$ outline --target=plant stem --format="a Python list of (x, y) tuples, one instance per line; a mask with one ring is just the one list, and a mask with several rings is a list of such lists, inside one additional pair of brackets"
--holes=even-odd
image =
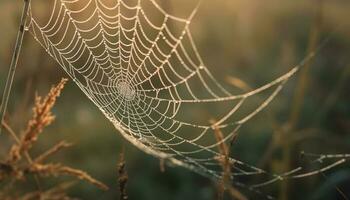
[[(2, 100), (2, 104), (0, 112), (0, 124), (4, 119), (11, 90), (14, 77), (21, 48), (23, 40), (25, 29), (25, 24), (28, 16), (27, 14), (29, 9), (30, 1), (31, 0), (24, 0), (24, 5), (18, 33), (17, 36), (15, 47), (12, 58), (7, 78), (5, 86)], [(1, 134), (2, 126), (0, 126), (0, 136)]]
[[(309, 71), (312, 64), (313, 60), (308, 60), (303, 67), (300, 72), (300, 77), (298, 81), (292, 104), (291, 113), (286, 128), (282, 133), (285, 139), (282, 144), (282, 152), (283, 156), (282, 163), (284, 171), (289, 171), (291, 167), (290, 166), (292, 159), (292, 152), (294, 143), (294, 139), (297, 135), (293, 134), (297, 126), (300, 119), (300, 114), (302, 110), (304, 104), (305, 96), (309, 82)], [(317, 5), (314, 11), (314, 20), (309, 35), (309, 40), (307, 52), (307, 55), (317, 50), (317, 44), (319, 43), (321, 27), (322, 23), (322, 0), (319, 0)], [(280, 200), (289, 200), (289, 182), (290, 181), (286, 180), (280, 184)]]
[[(13, 138), (18, 145), (20, 145), (21, 141), (20, 139), (15, 132), (6, 122), (2, 121), (1, 127), (2, 126), (3, 126)], [(27, 151), (23, 153), (28, 163), (32, 165), (33, 164), (33, 160), (28, 151)], [(41, 190), (41, 186), (39, 178), (37, 174), (34, 174), (34, 179), (36, 183), (37, 188), (40, 192)]]

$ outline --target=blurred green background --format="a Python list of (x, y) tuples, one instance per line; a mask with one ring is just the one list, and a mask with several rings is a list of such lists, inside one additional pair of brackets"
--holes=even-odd
[[(300, 151), (329, 154), (342, 153), (350, 153), (350, 0), (264, 0), (203, 0), (198, 12), (191, 25), (191, 29), (200, 52), (206, 64), (219, 80), (227, 85), (232, 85), (232, 79), (238, 78), (250, 87), (255, 88), (281, 75), (304, 58), (309, 48), (317, 46), (328, 37), (330, 39), (314, 59), (293, 78), (267, 109), (243, 127), (232, 151), (234, 156), (253, 165), (275, 172), (282, 172), (300, 165)], [(123, 139), (113, 126), (85, 96), (71, 80), (64, 90), (54, 109), (57, 119), (42, 135), (32, 154), (48, 147), (63, 139), (76, 145), (55, 156), (55, 160), (86, 171), (112, 188), (108, 192), (103, 192), (82, 181), (70, 191), (70, 195), (84, 199), (118, 199), (117, 164), (120, 151), (125, 147), (126, 164), (129, 176), (128, 191), (130, 199), (148, 200), (161, 199), (173, 200), (194, 199), (203, 200), (215, 198), (216, 191), (215, 184), (209, 180), (182, 168), (166, 168), (165, 173), (160, 171), (158, 160), (140, 151)], [(8, 110), (8, 121), (17, 132), (21, 131), (30, 117), (35, 93), (45, 95), (51, 86), (67, 75), (27, 33), (19, 61)], [(348, 162), (321, 175), (270, 185), (263, 191), (280, 199), (344, 199), (336, 189), (337, 185), (350, 199), (350, 170)], [(23, 1), (17, 0), (0, 0), (0, 88), (4, 88), (5, 80), (13, 49)], [(157, 1), (169, 12), (184, 17), (189, 15), (198, 2), (193, 0), (161, 0)], [(4, 134), (0, 136), (0, 156), (4, 157), (11, 140)], [(261, 199), (261, 197), (245, 192), (254, 199)]]

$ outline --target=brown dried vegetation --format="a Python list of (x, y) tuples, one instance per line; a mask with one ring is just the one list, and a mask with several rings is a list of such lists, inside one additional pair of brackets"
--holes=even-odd
[(119, 161), (117, 166), (118, 174), (118, 180), (119, 186), (120, 198), (118, 199), (123, 200), (127, 200), (128, 198), (126, 187), (127, 187), (128, 177), (125, 167), (126, 163), (125, 160), (124, 149), (120, 154), (120, 156)]
[[(71, 146), (71, 144), (64, 141), (59, 142), (51, 148), (36, 156), (32, 159), (29, 152), (36, 143), (43, 130), (53, 122), (55, 118), (51, 111), (64, 86), (68, 79), (62, 79), (60, 83), (55, 86), (53, 86), (47, 96), (43, 98), (37, 95), (35, 99), (35, 104), (33, 108), (33, 117), (28, 123), (26, 128), (19, 138), (17, 135), (9, 125), (5, 122), (2, 123), (3, 127), (15, 141), (12, 145), (5, 159), (0, 160), (0, 199), (10, 200), (15, 199), (21, 199), (25, 200), (36, 199), (72, 199), (66, 194), (66, 190), (74, 184), (65, 182), (47, 189), (42, 188), (39, 178), (46, 177), (70, 176), (90, 183), (101, 189), (105, 190), (109, 189), (106, 185), (98, 181), (82, 170), (72, 168), (60, 163), (44, 163), (48, 158), (66, 148)], [(30, 181), (30, 177), (34, 177), (37, 190), (31, 191), (19, 192), (17, 185), (21, 183)]]
[(218, 190), (217, 199), (219, 200), (223, 200), (225, 192), (226, 190), (232, 199), (243, 200), (247, 200), (247, 196), (246, 198), (242, 193), (232, 186), (231, 168), (233, 167), (234, 163), (229, 159), (230, 157), (230, 150), (228, 145), (224, 142), (224, 138), (223, 134), (219, 128), (215, 127), (214, 132), (216, 139), (219, 143), (218, 149), (221, 155), (222, 156), (214, 158), (219, 162), (219, 163), (222, 169), (222, 177), (221, 181), (218, 182), (217, 186)]

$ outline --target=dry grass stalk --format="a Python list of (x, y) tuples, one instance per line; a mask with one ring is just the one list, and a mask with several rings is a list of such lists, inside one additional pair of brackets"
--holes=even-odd
[[(25, 31), (24, 28), (26, 25), (27, 20), (28, 16), (28, 12), (30, 8), (30, 0), (26, 0), (25, 2), (24, 0), (24, 5), (21, 18), (18, 32), (15, 47), (13, 51), (13, 53), (10, 66), (7, 77), (6, 82), (3, 93), (2, 102), (2, 106), (0, 106), (0, 122), (3, 122), (7, 108), (8, 101), (10, 96), (12, 86), (15, 74), (19, 56), (20, 54), (24, 36)], [(2, 131), (2, 127), (1, 124), (3, 123), (0, 123), (0, 135)]]
[(39, 156), (33, 161), (36, 163), (41, 163), (54, 154), (65, 148), (67, 148), (73, 145), (64, 141), (62, 141), (58, 143), (50, 149), (45, 152)]
[(120, 200), (127, 200), (128, 198), (126, 187), (127, 187), (128, 176), (125, 167), (125, 160), (124, 149), (120, 154), (119, 162), (118, 163), (117, 167), (118, 171), (118, 179), (120, 195)]
[(98, 181), (85, 172), (81, 170), (72, 168), (65, 166), (61, 166), (59, 169), (59, 174), (64, 174), (73, 176), (82, 180), (84, 180), (94, 185), (103, 190), (107, 190), (110, 188), (104, 184), (102, 182)]
[(231, 175), (231, 169), (234, 163), (230, 161), (230, 155), (229, 157), (230, 152), (229, 148), (226, 143), (221, 141), (224, 141), (224, 136), (220, 129), (216, 127), (214, 127), (214, 132), (216, 139), (219, 144), (218, 149), (221, 156), (215, 158), (220, 164), (223, 171), (222, 174), (222, 179), (218, 185), (218, 195), (217, 199), (219, 200), (223, 200), (224, 196), (225, 190), (227, 190), (230, 196), (235, 199), (240, 200), (246, 200), (248, 199), (244, 195), (231, 185), (232, 178)]
[(62, 79), (58, 85), (51, 88), (50, 92), (48, 94), (45, 98), (39, 97), (41, 96), (36, 96), (35, 101), (35, 105), (33, 109), (33, 118), (29, 121), (26, 129), (24, 132), (22, 140), (20, 147), (20, 152), (25, 151), (30, 149), (32, 144), (37, 140), (38, 135), (42, 132), (45, 127), (49, 125), (53, 122), (55, 118), (52, 113), (51, 110), (55, 104), (56, 100), (60, 95), (61, 91), (68, 80), (69, 79)]
[[(5, 122), (1, 123), (14, 139), (16, 143), (13, 144), (7, 156), (6, 161), (0, 163), (0, 181), (5, 181), (5, 179), (9, 179), (10, 184), (5, 188), (0, 188), (0, 199), (53, 199), (71, 199), (64, 193), (65, 187), (60, 185), (46, 191), (41, 190), (39, 186), (37, 191), (30, 192), (20, 196), (20, 192), (13, 187), (14, 183), (20, 180), (25, 181), (27, 176), (32, 175), (36, 178), (37, 185), (39, 185), (38, 176), (44, 177), (51, 176), (55, 177), (65, 175), (72, 176), (80, 180), (86, 181), (104, 190), (108, 190), (107, 186), (93, 178), (84, 171), (66, 166), (60, 163), (50, 163), (44, 164), (43, 162), (56, 153), (67, 147), (72, 145), (64, 141), (63, 140), (33, 159), (29, 156), (29, 151), (36, 143), (40, 134), (46, 126), (50, 125), (53, 121), (55, 119), (51, 111), (67, 80), (63, 78), (57, 86), (53, 86), (47, 96), (44, 98), (36, 96), (35, 105), (33, 109), (33, 118), (28, 123), (27, 127), (23, 133), (20, 140), (17, 135), (9, 125)], [(25, 157), (27, 162), (25, 162), (21, 159)]]
[(61, 165), (60, 163), (54, 164), (43, 164), (35, 163), (27, 170), (29, 171), (27, 172), (40, 174), (42, 176), (56, 176), (67, 175), (75, 177), (81, 180), (84, 180), (94, 185), (103, 190), (108, 190), (108, 187), (104, 184), (100, 182), (93, 178), (85, 172), (81, 170)]

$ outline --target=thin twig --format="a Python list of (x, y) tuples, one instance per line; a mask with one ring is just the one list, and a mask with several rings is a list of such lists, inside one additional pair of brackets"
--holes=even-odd
[(241, 200), (247, 200), (247, 197), (246, 197), (239, 191), (231, 185), (232, 178), (231, 173), (231, 168), (232, 168), (234, 164), (230, 160), (230, 151), (228, 146), (225, 142), (221, 142), (224, 138), (224, 136), (220, 129), (216, 127), (214, 127), (214, 132), (216, 140), (221, 143), (218, 145), (218, 149), (221, 156), (217, 157), (216, 158), (221, 166), (223, 171), (222, 174), (222, 179), (219, 184), (218, 187), (218, 194), (217, 199), (220, 200), (224, 199), (224, 194), (226, 189), (227, 190), (229, 195), (234, 199)]
[(119, 187), (120, 195), (120, 200), (126, 200), (128, 199), (127, 190), (126, 192), (126, 187), (128, 179), (128, 177), (127, 173), (125, 169), (125, 161), (124, 148), (120, 154), (119, 162), (117, 168), (119, 177), (118, 178)]
[[(25, 24), (27, 20), (27, 14), (29, 9), (30, 1), (32, 0), (24, 0), (24, 8), (23, 8), (21, 20), (18, 33), (17, 36), (16, 43), (14, 51), (9, 70), (4, 90), (2, 101), (2, 105), (0, 109), (0, 121), (1, 123), (4, 119), (11, 90), (14, 77), (16, 70), (18, 59), (20, 52), (22, 46), (25, 29)], [(0, 135), (1, 133), (2, 127), (1, 125), (0, 128)]]
[(39, 163), (41, 163), (49, 157), (54, 154), (60, 151), (61, 149), (66, 148), (71, 146), (73, 145), (64, 141), (62, 141), (58, 143), (54, 146), (42, 154), (40, 155), (36, 158), (35, 158), (34, 162)]
[[(292, 159), (292, 152), (293, 140), (290, 139), (291, 135), (298, 123), (302, 109), (305, 98), (305, 95), (307, 91), (307, 87), (309, 86), (309, 72), (312, 65), (313, 60), (308, 60), (301, 69), (300, 76), (299, 80), (298, 80), (296, 89), (292, 103), (291, 110), (286, 130), (282, 130), (282, 134), (286, 140), (283, 140), (282, 147), (282, 152), (283, 156), (282, 163), (283, 169), (286, 171), (290, 171), (290, 166)], [(320, 39), (320, 34), (322, 23), (322, 19), (323, 15), (322, 10), (322, 0), (320, 0), (315, 8), (313, 17), (314, 19), (312, 26), (309, 33), (309, 39), (307, 53), (308, 54), (316, 52), (318, 48), (317, 45)], [(280, 200), (289, 200), (289, 195), (288, 197), (290, 187), (288, 180), (281, 182), (280, 189)], [(295, 135), (292, 136), (295, 137)]]
[[(2, 125), (9, 133), (13, 138), (16, 142), (18, 146), (19, 144), (20, 146), (21, 142), (19, 138), (12, 128), (4, 121), (2, 121)], [(28, 163), (28, 164), (32, 165), (33, 163), (33, 161), (29, 153), (27, 151), (23, 153), (25, 154), (24, 155)], [(38, 190), (41, 191), (41, 186), (39, 178), (35, 173), (34, 177), (34, 181), (35, 179), (36, 185)]]
[(17, 144), (20, 144), (20, 140), (19, 138), (14, 131), (7, 123), (8, 122), (2, 121), (2, 125), (11, 136), (12, 138), (13, 136), (13, 138)]
[(32, 173), (37, 174), (41, 176), (56, 176), (65, 175), (75, 177), (81, 180), (83, 180), (89, 183), (94, 185), (99, 188), (105, 191), (109, 189), (105, 184), (97, 180), (84, 171), (66, 166), (60, 164), (60, 163), (43, 164), (37, 163), (32, 164), (28, 169), (26, 169), (25, 173)]

